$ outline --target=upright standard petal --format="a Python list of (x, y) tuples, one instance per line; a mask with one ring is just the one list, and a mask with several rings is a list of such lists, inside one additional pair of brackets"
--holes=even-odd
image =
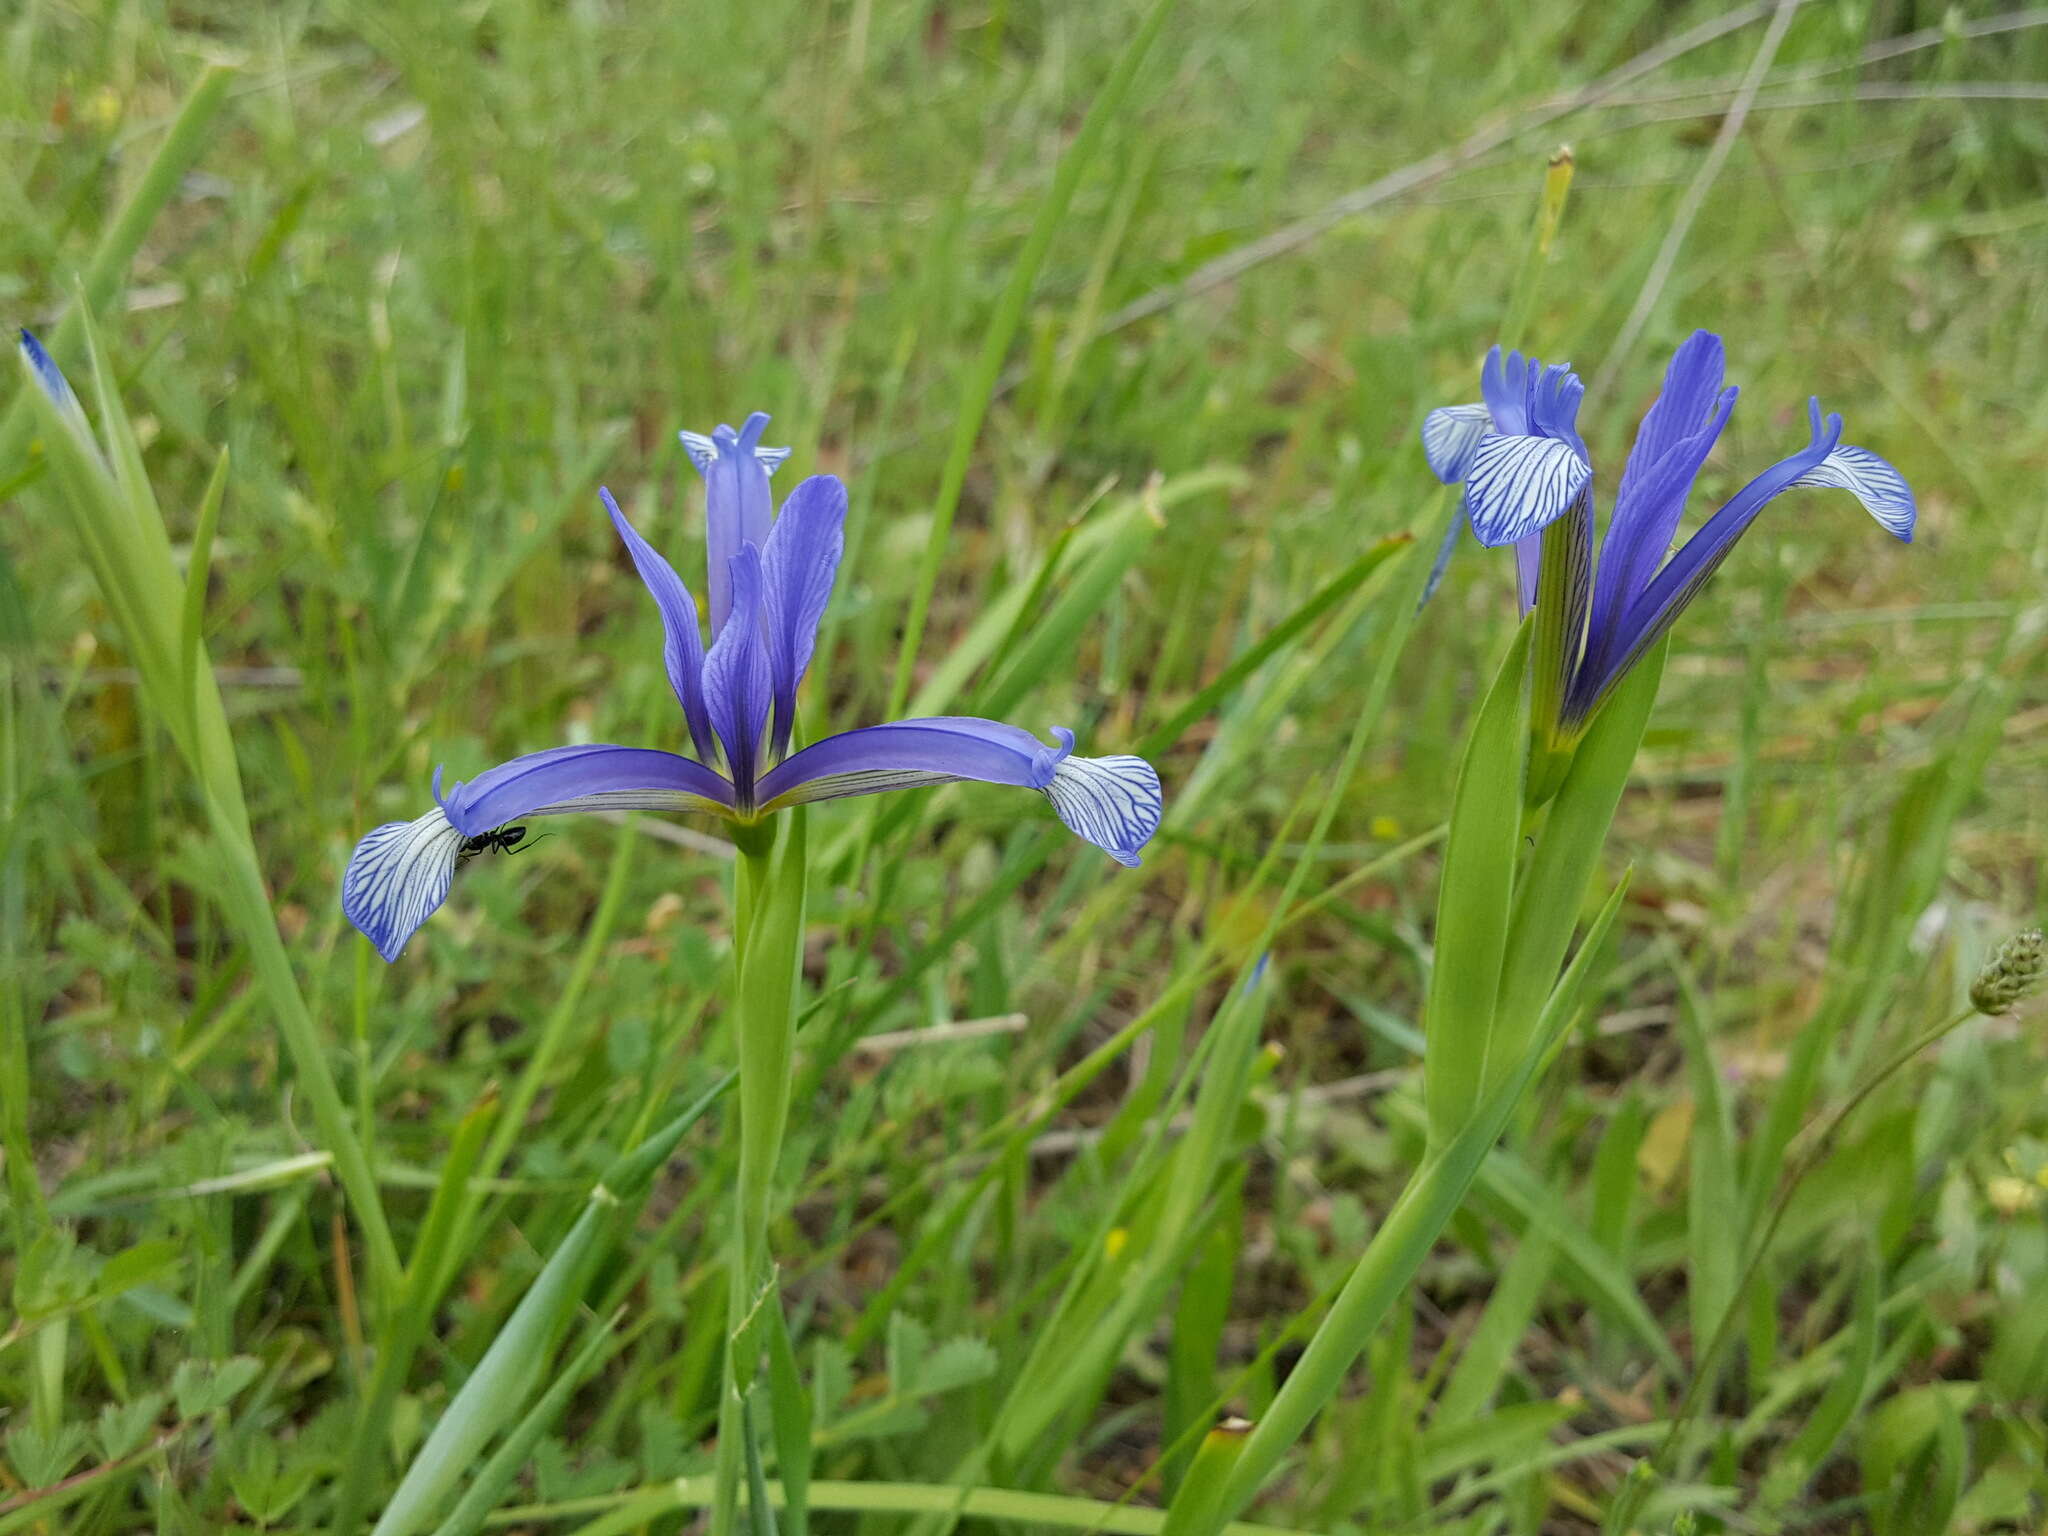
[(1556, 439), (1569, 444), (1582, 462), (1590, 463), (1590, 457), (1576, 424), (1576, 418), (1584, 393), (1584, 384), (1568, 364), (1536, 365), (1532, 359), (1528, 410), (1531, 433)]
[(1528, 409), (1528, 384), (1532, 369), (1540, 370), (1540, 364), (1525, 359), (1519, 351), (1505, 351), (1495, 344), (1482, 365), (1482, 394), (1492, 420), (1494, 432), (1506, 435), (1529, 435), (1532, 430)]
[(1466, 504), (1475, 534), (1482, 544), (1493, 547), (1514, 543), (1539, 531), (1570, 507), (1591, 479), (1591, 468), (1570, 443), (1553, 437), (1493, 435), (1481, 442), (1474, 454), (1466, 482)]
[(761, 556), (763, 616), (773, 681), (774, 711), (771, 757), (779, 758), (786, 750), (794, 720), (795, 697), (813, 654), (818, 626), (830, 599), (844, 545), (843, 528), (847, 507), (846, 489), (836, 477), (821, 474), (802, 481), (783, 504)]
[(1806, 448), (1780, 461), (1746, 485), (1678, 551), (1627, 609), (1611, 632), (1602, 636), (1598, 654), (1582, 667), (1567, 703), (1567, 717), (1580, 722), (1590, 717), (1611, 688), (1660, 637), (1705, 585), (1764, 506), (1820, 467), (1836, 449), (1842, 428), (1839, 416), (1823, 416), (1817, 399), (1810, 402), (1811, 440)]
[(972, 717), (928, 717), (847, 732), (813, 744), (770, 771), (760, 786), (763, 809), (963, 780), (1028, 787), (1044, 793), (1068, 828), (1129, 866), (1137, 862), (1139, 850), (1157, 829), (1164, 804), (1156, 772), (1136, 757), (1072, 759), (1073, 733), (1057, 729), (1058, 746), (1047, 745), (1018, 727)]
[(1603, 637), (1612, 633), (1622, 613), (1641, 593), (1668, 553), (1698, 472), (1720, 436), (1736, 401), (1736, 389), (1722, 389), (1723, 351), (1719, 336), (1699, 330), (1679, 348), (1668, 369), (1663, 389), (1641, 425), (1624, 470), (1610, 524), (1601, 545), (1593, 614), (1594, 633)]
[(695, 602), (667, 560), (638, 534), (607, 489), (600, 488), (600, 496), (643, 581), (657, 604), (665, 631), (664, 660), (673, 690), (684, 712), (694, 747), (700, 759), (713, 760), (716, 750), (703, 693), (704, 650)]
[(708, 592), (713, 638), (722, 633), (732, 606), (730, 563), (744, 544), (751, 542), (758, 548), (765, 545), (773, 516), (769, 476), (786, 458), (790, 450), (762, 448), (759, 440), (771, 418), (755, 411), (737, 431), (721, 423), (709, 437), (687, 432), (680, 435), (686, 450), (707, 484), (707, 538)]
[(386, 963), (397, 960), (411, 937), (446, 898), (465, 837), (438, 807), (414, 821), (389, 823), (375, 828), (360, 841), (347, 864), (342, 883), (342, 907), (349, 920), (371, 942)]
[(724, 747), (737, 808), (746, 813), (754, 808), (761, 742), (773, 695), (773, 674), (763, 630), (762, 569), (759, 548), (747, 542), (731, 560), (730, 579), (733, 606), (727, 625), (717, 636), (706, 659), (704, 676), (707, 707), (713, 726)]
[(1443, 484), (1457, 484), (1466, 478), (1472, 457), (1480, 442), (1493, 429), (1491, 416), (1485, 403), (1474, 403), (1437, 408), (1428, 413), (1421, 428), (1421, 440), (1429, 467)]
[(1693, 438), (1719, 407), (1724, 394), (1725, 350), (1719, 335), (1698, 329), (1673, 353), (1661, 390), (1640, 424), (1617, 491), (1617, 517), (1621, 503), (1631, 496), (1638, 480), (1677, 445)]

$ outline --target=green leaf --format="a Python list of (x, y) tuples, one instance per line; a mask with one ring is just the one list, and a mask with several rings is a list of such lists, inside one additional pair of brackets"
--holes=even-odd
[(8, 1458), (23, 1484), (30, 1489), (49, 1487), (63, 1479), (83, 1456), (88, 1447), (90, 1436), (82, 1425), (64, 1424), (52, 1432), (46, 1432), (25, 1421), (12, 1429), (6, 1439)]
[(928, 1351), (916, 1369), (915, 1390), (919, 1396), (930, 1396), (952, 1391), (994, 1377), (1000, 1368), (1000, 1357), (986, 1341), (970, 1336), (961, 1336), (947, 1341)]
[(1502, 1380), (1513, 1366), (1516, 1352), (1531, 1323), (1557, 1254), (1549, 1238), (1532, 1224), (1513, 1256), (1500, 1272), (1478, 1326), (1474, 1330), (1438, 1403), (1432, 1425), (1456, 1426), (1485, 1415)]
[(905, 621), (886, 718), (903, 716), (926, 621), (953, 522), (984, 418), (1041, 268), (1085, 172), (1120, 112), (1142, 65), (1173, 7), (1173, 0), (1155, 0), (1142, 21), (1129, 34), (1110, 75), (1097, 94), (1071, 143), (1060, 157), (1047, 192), (1039, 204), (1023, 248), (1011, 264), (1008, 281), (990, 317), (974, 369), (959, 396), (953, 436), (932, 509), (931, 524)]
[[(419, 1529), (454, 1484), (471, 1472), (476, 1456), (494, 1435), (516, 1419), (539, 1379), (554, 1344), (575, 1313), (592, 1270), (607, 1246), (614, 1210), (643, 1195), (654, 1170), (664, 1162), (690, 1126), (716, 1102), (730, 1082), (730, 1077), (714, 1085), (667, 1125), (609, 1166), (578, 1216), (420, 1448), (375, 1527), (373, 1536), (407, 1536)], [(547, 1419), (537, 1410), (525, 1419), (537, 1439)], [(573, 1369), (556, 1377), (554, 1391), (573, 1381)], [(602, 1347), (603, 1329), (584, 1349), (592, 1353)]]
[(98, 1297), (110, 1299), (140, 1285), (161, 1281), (177, 1269), (183, 1261), (185, 1246), (174, 1238), (145, 1240), (121, 1251), (108, 1259), (96, 1278), (94, 1290)]
[(179, 1364), (173, 1375), (172, 1392), (180, 1419), (196, 1419), (227, 1406), (261, 1374), (262, 1362), (250, 1356), (236, 1356), (217, 1362), (188, 1359)]
[(163, 1410), (167, 1399), (162, 1392), (150, 1391), (126, 1403), (107, 1403), (102, 1407), (94, 1428), (95, 1440), (104, 1460), (118, 1460), (139, 1448), (149, 1436)]
[(70, 1228), (52, 1227), (39, 1234), (22, 1254), (13, 1281), (14, 1310), (22, 1321), (31, 1321), (60, 1313), (78, 1304), (92, 1293), (94, 1279), (89, 1256), (80, 1251)]
[(1161, 1536), (1196, 1536), (1220, 1526), (1229, 1480), (1243, 1452), (1252, 1425), (1242, 1419), (1230, 1418), (1210, 1430), (1201, 1441), (1177, 1496), (1168, 1512)]
[(1683, 987), (1678, 1016), (1685, 1043), (1694, 1104), (1688, 1185), (1687, 1230), (1689, 1259), (1687, 1292), (1693, 1338), (1704, 1341), (1713, 1337), (1725, 1311), (1734, 1302), (1740, 1247), (1734, 1237), (1741, 1230), (1732, 1114), (1703, 1017), (1705, 1002), (1692, 985), (1689, 969), (1673, 954)]
[[(1546, 810), (1535, 835), (1535, 844), (1516, 885), (1511, 926), (1499, 976), (1495, 1063), (1517, 1061), (1556, 978), (1588, 896), (1618, 803), (1629, 780), (1662, 676), (1668, 640), (1655, 647), (1616, 688), (1577, 747), (1561, 788)], [(1498, 1064), (1485, 1077), (1488, 1087), (1505, 1068)]]
[(1798, 1498), (1805, 1482), (1816, 1472), (1860, 1409), (1872, 1387), (1872, 1371), (1878, 1356), (1883, 1331), (1880, 1313), (1882, 1261), (1874, 1242), (1867, 1242), (1860, 1260), (1852, 1315), (1847, 1327), (1849, 1348), (1838, 1372), (1789, 1445), (1776, 1458), (1766, 1481), (1767, 1492), (1777, 1501), (1790, 1502)]
[(1175, 745), (1190, 726), (1207, 715), (1273, 657), (1358, 588), (1385, 563), (1412, 542), (1412, 535), (1404, 532), (1381, 539), (1231, 661), (1221, 672), (1164, 722), (1149, 733), (1132, 751), (1140, 757), (1156, 758)]
[(1433, 961), (1426, 1003), (1424, 1077), (1431, 1147), (1447, 1145), (1469, 1121), (1487, 1087), (1518, 1058), (1497, 1051), (1494, 1033), (1522, 813), (1522, 777), (1527, 747), (1526, 662), (1531, 631), (1525, 622), (1508, 651), (1469, 733), (1454, 794), (1440, 885)]
[(593, 1324), (577, 1352), (552, 1381), (548, 1389), (516, 1423), (496, 1452), (471, 1476), (461, 1498), (433, 1536), (472, 1536), (484, 1523), (528, 1460), (540, 1463), (543, 1452), (549, 1457), (546, 1475), (559, 1483), (573, 1483), (577, 1492), (609, 1492), (625, 1480), (630, 1470), (615, 1459), (599, 1455), (577, 1473), (567, 1471), (567, 1450), (554, 1442), (542, 1443), (544, 1434), (567, 1407), (570, 1396), (600, 1363), (611, 1340), (617, 1317)]

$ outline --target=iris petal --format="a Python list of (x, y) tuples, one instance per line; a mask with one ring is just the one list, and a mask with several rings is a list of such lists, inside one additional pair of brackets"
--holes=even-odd
[(848, 499), (842, 482), (829, 476), (813, 476), (800, 483), (786, 500), (762, 552), (763, 614), (773, 680), (774, 704), (773, 755), (779, 756), (786, 748), (794, 718), (795, 696), (814, 652), (818, 626), (831, 597), (844, 545), (843, 528)]
[(411, 937), (446, 898), (464, 837), (438, 806), (415, 821), (389, 823), (375, 828), (360, 841), (347, 864), (342, 883), (342, 906), (346, 917), (369, 939), (385, 962), (395, 962)]
[(1498, 435), (1485, 438), (1474, 454), (1467, 480), (1466, 502), (1475, 533), (1482, 544), (1493, 547), (1514, 543), (1540, 530), (1571, 506), (1591, 478), (1591, 469), (1570, 444), (1556, 438)]
[(1823, 463), (1835, 450), (1842, 430), (1839, 416), (1822, 416), (1818, 400), (1810, 402), (1811, 437), (1808, 447), (1780, 461), (1750, 482), (1686, 542), (1649, 584), (1610, 631), (1599, 636), (1599, 652), (1577, 676), (1566, 709), (1571, 720), (1587, 720), (1620, 677), (1664, 634), (1705, 585), (1764, 507)]
[(1847, 489), (1886, 530), (1904, 542), (1912, 542), (1917, 516), (1916, 501), (1908, 484), (1896, 468), (1868, 449), (1846, 444), (1838, 446), (1815, 468), (1792, 483), (1796, 486)]
[(1139, 851), (1157, 828), (1164, 806), (1157, 774), (1140, 758), (1072, 759), (1072, 732), (1055, 730), (1059, 745), (1051, 746), (1018, 727), (971, 717), (929, 717), (870, 727), (826, 738), (794, 755), (765, 775), (760, 789), (764, 809), (967, 780), (1036, 789), (1045, 794), (1069, 829), (1127, 865), (1136, 864)]
[(731, 786), (713, 770), (687, 757), (659, 750), (603, 744), (587, 744), (550, 748), (513, 759), (453, 787), (441, 800), (449, 820), (466, 836), (479, 836), (518, 818), (604, 808), (725, 812), (734, 804)]
[(722, 423), (708, 436), (687, 432), (680, 434), (683, 446), (706, 483), (708, 598), (712, 636), (722, 634), (732, 606), (730, 563), (745, 543), (765, 544), (773, 515), (768, 475), (786, 459), (789, 449), (759, 447), (759, 440), (770, 419), (764, 412), (751, 414), (738, 431)]
[(436, 774), (437, 807), (417, 819), (380, 825), (361, 840), (350, 859), (342, 882), (343, 912), (388, 962), (396, 960), (413, 934), (446, 899), (465, 839), (483, 835), (515, 820), (609, 809), (727, 812), (732, 802), (731, 789), (717, 773), (688, 758), (656, 750), (605, 745), (581, 745), (549, 749), (510, 760), (441, 795)]
[(1492, 417), (1483, 402), (1439, 408), (1428, 412), (1421, 429), (1421, 439), (1430, 469), (1444, 484), (1455, 484), (1465, 480), (1472, 457), (1480, 442), (1492, 428)]
[(638, 534), (608, 491), (601, 488), (600, 496), (643, 581), (654, 598), (662, 618), (665, 633), (664, 660), (672, 687), (683, 710), (698, 756), (709, 761), (716, 751), (703, 692), (704, 651), (695, 602), (667, 560)]
[(1129, 868), (1140, 864), (1140, 850), (1158, 829), (1163, 813), (1163, 795), (1158, 775), (1144, 759), (1127, 754), (1100, 758), (1063, 758), (1043, 791), (1064, 824), (1077, 835), (1105, 851)]
[(738, 803), (743, 810), (751, 806), (762, 734), (767, 722), (775, 685), (762, 623), (762, 569), (759, 549), (749, 542), (730, 561), (731, 615), (707, 656), (704, 675), (707, 709), (717, 735), (723, 743)]

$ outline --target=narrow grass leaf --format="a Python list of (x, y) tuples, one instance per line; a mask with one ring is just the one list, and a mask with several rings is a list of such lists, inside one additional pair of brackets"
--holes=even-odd
[(688, 1128), (717, 1100), (731, 1080), (718, 1083), (675, 1119), (613, 1165), (591, 1193), (582, 1210), (417, 1453), (373, 1531), (373, 1536), (407, 1536), (422, 1528), (444, 1496), (470, 1470), (483, 1445), (514, 1420), (545, 1367), (550, 1348), (580, 1303), (583, 1287), (601, 1256), (619, 1209), (643, 1195), (654, 1170), (667, 1158)]
[[(1592, 924), (1586, 940), (1546, 1005), (1534, 1041), (1513, 1075), (1488, 1094), (1455, 1136), (1418, 1170), (1371, 1241), (1284, 1384), (1256, 1424), (1232, 1480), (1218, 1517), (1229, 1518), (1247, 1505), (1317, 1415), (1339, 1391), (1350, 1368), (1448, 1225), (1537, 1071), (1570, 1024), (1574, 1011), (1569, 1003), (1619, 911), (1628, 886), (1626, 873)], [(1210, 1520), (1190, 1536), (1211, 1536), (1221, 1520)]]
[(499, 1447), (472, 1478), (455, 1507), (434, 1531), (432, 1536), (472, 1536), (482, 1528), (530, 1458), (542, 1437), (565, 1410), (576, 1389), (599, 1364), (612, 1340), (618, 1317), (590, 1326), (589, 1335), (539, 1399), (518, 1420)]
[(1425, 1089), (1432, 1148), (1449, 1144), (1471, 1118), (1490, 1081), (1489, 1062), (1515, 1060), (1494, 1055), (1494, 1027), (1509, 921), (1522, 808), (1522, 775), (1527, 743), (1526, 665), (1530, 629), (1524, 623), (1503, 661), (1470, 731), (1454, 794), (1440, 885), (1433, 961), (1426, 1004)]

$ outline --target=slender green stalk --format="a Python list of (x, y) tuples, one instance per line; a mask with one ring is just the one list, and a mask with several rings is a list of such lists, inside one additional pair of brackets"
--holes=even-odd
[(728, 1259), (727, 1363), (720, 1398), (717, 1485), (712, 1524), (716, 1536), (730, 1536), (737, 1526), (744, 1446), (749, 1442), (747, 1405), (767, 1337), (754, 1325), (757, 1309), (780, 1308), (768, 1238), (772, 1189), (788, 1115), (807, 884), (807, 812), (799, 808), (773, 820), (741, 830), (735, 880), (734, 939), (736, 981), (734, 1026), (739, 1082), (737, 1126), (738, 1165)]

